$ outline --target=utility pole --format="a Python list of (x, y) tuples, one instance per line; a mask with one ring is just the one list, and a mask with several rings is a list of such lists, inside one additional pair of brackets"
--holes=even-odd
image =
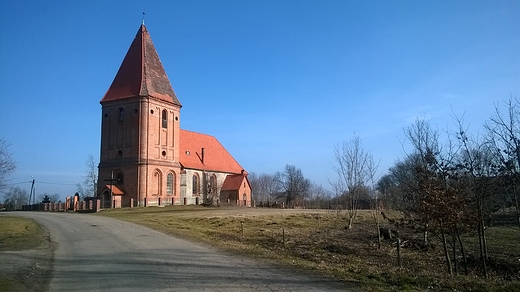
[(34, 190), (35, 179), (31, 176), (33, 178), (32, 181), (31, 189), (30, 193), (29, 200), (28, 204), (31, 205), (31, 197), (33, 200), (33, 204), (35, 199), (34, 197), (36, 196), (34, 194), (33, 196)]

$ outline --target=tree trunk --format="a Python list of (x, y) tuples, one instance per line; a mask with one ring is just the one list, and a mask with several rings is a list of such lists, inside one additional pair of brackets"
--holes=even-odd
[(348, 227), (347, 225), (347, 230), (351, 230), (352, 228), (352, 224), (354, 216), (350, 215), (352, 216), (349, 216)]
[(378, 234), (378, 249), (381, 249), (381, 230), (379, 221), (379, 217), (378, 208), (377, 209), (378, 203), (377, 198), (376, 196), (375, 204), (373, 212), (373, 214), (376, 226), (377, 236)]
[(464, 248), (460, 235), (458, 228), (457, 226), (456, 228), (457, 238), (458, 238), (460, 249), (463, 259), (464, 265), (465, 275), (468, 275), (468, 269), (467, 260)]
[(483, 248), (484, 256), (487, 262), (488, 257), (487, 242), (485, 234), (485, 225), (483, 220), (481, 225), (482, 227), (482, 232)]
[(484, 244), (485, 246), (484, 241), (483, 224), (483, 220), (480, 220), (478, 226), (479, 245), (480, 249), (480, 257), (484, 274), (484, 275), (487, 280), (488, 276), (487, 273), (486, 256), (484, 250), (485, 249)]
[(516, 194), (516, 190), (514, 188), (513, 191), (513, 196), (515, 204), (516, 215), (517, 223), (517, 224), (520, 229), (520, 205)]
[[(376, 219), (376, 225), (378, 237), (378, 249), (381, 249), (381, 230), (380, 226), (379, 221), (380, 220)], [(377, 217), (377, 212), (376, 215)]]
[(454, 233), (452, 236), (452, 243), (453, 253), (453, 257), (454, 273), (457, 274), (458, 274), (458, 267), (456, 253), (456, 236)]
[(448, 269), (449, 274), (452, 275), (453, 275), (453, 271), (450, 258), (449, 252), (448, 250), (446, 237), (444, 231), (441, 226), (441, 231), (443, 246), (445, 257)]

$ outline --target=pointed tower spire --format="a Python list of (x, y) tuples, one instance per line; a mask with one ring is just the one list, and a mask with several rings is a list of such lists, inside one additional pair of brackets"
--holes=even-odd
[(181, 106), (181, 105), (175, 94), (157, 53), (150, 36), (144, 24), (144, 17), (143, 22), (140, 27), (114, 79), (110, 87), (107, 91), (101, 102), (124, 99), (138, 96), (157, 99)]

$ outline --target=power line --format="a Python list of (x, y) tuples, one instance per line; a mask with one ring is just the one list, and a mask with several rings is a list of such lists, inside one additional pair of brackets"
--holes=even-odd
[[(45, 184), (56, 185), (67, 185), (74, 186), (78, 184), (68, 183), (61, 183), (49, 182), (35, 181), (35, 183)], [(32, 183), (32, 179), (31, 181), (25, 181), (21, 182), (11, 183), (6, 184), (6, 185), (11, 186), (17, 185), (21, 184)]]
[(32, 181), (23, 181), (25, 182), (21, 182), (6, 184), (10, 186), (12, 185), (15, 185), (28, 183), (32, 183)]
[(61, 185), (74, 185), (74, 186), (78, 184), (70, 184), (64, 183), (60, 183), (46, 182), (36, 181), (37, 183), (46, 184)]

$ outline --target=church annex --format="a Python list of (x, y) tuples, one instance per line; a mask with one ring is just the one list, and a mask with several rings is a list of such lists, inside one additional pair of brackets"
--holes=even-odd
[(215, 137), (208, 135), (180, 129), (180, 111), (182, 106), (173, 89), (164, 69), (144, 23), (140, 27), (111, 85), (102, 99), (101, 145), (97, 192), (104, 208), (114, 207), (203, 204), (227, 204), (243, 206), (251, 206), (251, 189), (246, 172)]

